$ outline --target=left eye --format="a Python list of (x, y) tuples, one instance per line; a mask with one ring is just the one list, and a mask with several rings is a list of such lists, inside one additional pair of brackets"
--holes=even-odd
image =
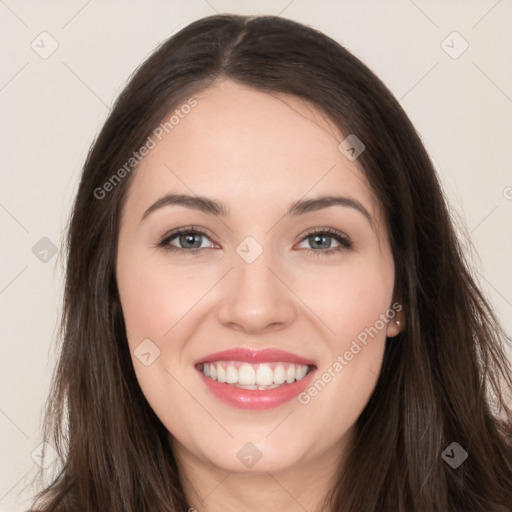
[[(319, 252), (327, 253), (344, 250), (351, 247), (351, 241), (343, 234), (324, 230), (310, 233), (302, 239), (301, 244), (307, 242), (309, 243), (310, 247), (305, 247), (305, 249), (318, 253)], [(331, 246), (332, 240), (336, 241), (337, 245), (333, 247)], [(320, 252), (316, 249), (326, 249)]]

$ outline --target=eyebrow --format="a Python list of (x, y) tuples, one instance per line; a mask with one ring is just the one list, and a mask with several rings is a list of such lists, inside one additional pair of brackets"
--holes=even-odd
[[(152, 204), (144, 213), (141, 220), (143, 220), (156, 210), (166, 206), (172, 206), (176, 205), (196, 210), (219, 217), (225, 217), (229, 215), (230, 211), (223, 203), (217, 200), (202, 196), (192, 196), (184, 194), (174, 194), (170, 193), (162, 197)], [(317, 198), (297, 200), (290, 205), (285, 216), (297, 216), (327, 208), (335, 205), (352, 208), (361, 213), (368, 221), (373, 228), (373, 220), (367, 209), (357, 200), (353, 198), (342, 196), (322, 196)]]

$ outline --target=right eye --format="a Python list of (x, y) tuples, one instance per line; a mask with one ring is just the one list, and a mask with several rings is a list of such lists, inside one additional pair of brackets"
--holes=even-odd
[(213, 243), (203, 245), (204, 239), (211, 241), (207, 234), (203, 231), (199, 229), (191, 227), (181, 228), (165, 235), (163, 239), (159, 242), (158, 246), (171, 251), (180, 251), (195, 254), (205, 248), (212, 247)]

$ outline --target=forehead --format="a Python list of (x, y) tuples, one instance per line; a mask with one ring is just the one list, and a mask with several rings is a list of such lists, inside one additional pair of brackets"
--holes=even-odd
[(169, 191), (214, 196), (239, 211), (246, 210), (253, 206), (255, 212), (263, 206), (286, 205), (304, 196), (323, 195), (336, 192), (357, 197), (375, 217), (378, 205), (360, 169), (339, 151), (338, 146), (345, 137), (331, 121), (310, 103), (294, 96), (263, 92), (227, 80), (194, 95), (196, 106), (181, 110), (178, 104), (164, 121), (178, 110), (181, 115), (175, 116), (159, 140), (153, 136), (155, 146), (139, 165), (130, 188), (136, 190), (138, 201), (145, 202)]

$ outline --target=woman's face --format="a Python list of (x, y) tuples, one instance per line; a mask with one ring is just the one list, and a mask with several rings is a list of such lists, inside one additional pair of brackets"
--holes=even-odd
[[(132, 178), (121, 221), (116, 272), (128, 339), (137, 378), (147, 400), (172, 435), (173, 448), (183, 463), (234, 472), (299, 470), (316, 464), (330, 470), (354, 434), (354, 425), (374, 389), (381, 366), (387, 336), (398, 334), (393, 306), (394, 265), (388, 239), (377, 201), (356, 165), (338, 147), (345, 138), (313, 107), (295, 97), (266, 94), (225, 80), (195, 96), (194, 108), (182, 108), (172, 124), (152, 134), (155, 144)], [(314, 202), (326, 196), (341, 198), (336, 202)], [(190, 197), (184, 202), (172, 200), (175, 195)], [(189, 228), (189, 234), (172, 234), (181, 228)], [(227, 350), (239, 351), (228, 354), (215, 354)]]

